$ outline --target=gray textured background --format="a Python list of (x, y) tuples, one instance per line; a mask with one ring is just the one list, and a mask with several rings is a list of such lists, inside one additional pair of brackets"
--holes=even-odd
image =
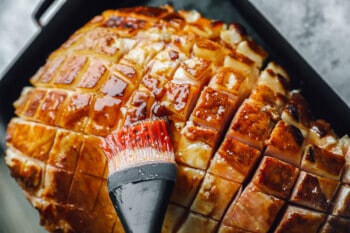
[(308, 62), (339, 94), (350, 106), (350, 41), (350, 1), (344, 0), (300, 0), (286, 1), (270, 0), (251, 0), (256, 6), (297, 50)]
[[(350, 44), (348, 40), (350, 36), (350, 1), (344, 0), (295, 0), (291, 1), (269, 0), (250, 0), (313, 67), (339, 94), (350, 106)], [(39, 30), (31, 19), (31, 14), (40, 0), (0, 0), (0, 76), (20, 52)], [(9, 176), (8, 171), (0, 161), (0, 233), (11, 232), (42, 232), (38, 224), (38, 214), (29, 205), (22, 195), (18, 196), (13, 195), (13, 190), (20, 194), (20, 189)], [(23, 224), (23, 218), (34, 223), (29, 225)]]

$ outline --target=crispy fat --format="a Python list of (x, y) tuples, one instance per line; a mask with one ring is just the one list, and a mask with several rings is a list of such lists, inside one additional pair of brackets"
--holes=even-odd
[(8, 148), (5, 159), (11, 174), (24, 191), (29, 201), (40, 213), (41, 224), (50, 232), (107, 232), (111, 233), (124, 232), (108, 195), (106, 178), (109, 171), (105, 154), (99, 146), (102, 139), (124, 127), (151, 118), (168, 118), (170, 140), (173, 145), (178, 169), (176, 183), (164, 221), (162, 232), (202, 233), (207, 232), (235, 233), (280, 232), (349, 232), (350, 207), (350, 141), (348, 137), (339, 138), (326, 121), (314, 119), (306, 102), (299, 90), (290, 90), (289, 82), (293, 79), (283, 68), (273, 61), (266, 64), (267, 53), (236, 23), (229, 24), (205, 18), (197, 11), (175, 11), (171, 6), (151, 7), (140, 6), (106, 11), (95, 17), (72, 35), (64, 44), (50, 54), (46, 62), (30, 80), (32, 86), (24, 88), (14, 106), (16, 116), (9, 123), (6, 138)]

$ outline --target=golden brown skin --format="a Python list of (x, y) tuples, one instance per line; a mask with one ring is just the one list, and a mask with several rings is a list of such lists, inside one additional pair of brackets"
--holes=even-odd
[(175, 150), (175, 158), (178, 165), (178, 176), (165, 219), (162, 232), (219, 232), (223, 233), (274, 232), (349, 232), (350, 210), (350, 140), (346, 137), (339, 139), (325, 120), (313, 120), (305, 100), (299, 92), (287, 89), (290, 78), (282, 68), (273, 62), (263, 67), (267, 54), (247, 36), (241, 26), (203, 18), (198, 12), (176, 11), (168, 6), (158, 7), (140, 7), (105, 11), (76, 32), (59, 48), (50, 55), (46, 63), (31, 79), (32, 87), (26, 87), (14, 105), (17, 116), (8, 124), (6, 163), (31, 204), (39, 211), (42, 225), (50, 232), (123, 232), (122, 227), (108, 196), (106, 181), (108, 170), (106, 158), (99, 144), (101, 139), (126, 125), (152, 117), (168, 117), (170, 124), (170, 134)]

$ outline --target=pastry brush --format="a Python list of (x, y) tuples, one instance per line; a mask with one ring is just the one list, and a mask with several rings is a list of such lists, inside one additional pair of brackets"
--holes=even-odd
[(108, 175), (108, 189), (110, 197), (118, 215), (124, 228), (125, 232), (142, 233), (153, 233), (160, 232), (165, 213), (176, 178), (176, 165), (173, 150), (168, 133), (166, 123), (164, 119), (149, 119), (151, 120), (142, 121), (132, 125), (124, 127), (118, 131), (106, 137), (102, 142), (102, 147), (108, 159), (109, 174)]

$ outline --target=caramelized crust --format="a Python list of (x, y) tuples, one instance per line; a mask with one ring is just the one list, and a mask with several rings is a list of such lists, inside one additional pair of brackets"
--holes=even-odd
[(230, 98), (234, 101), (235, 106), (248, 94), (251, 87), (253, 85), (251, 80), (242, 74), (235, 71), (230, 67), (220, 67), (217, 72), (215, 76), (211, 78), (209, 85), (209, 87), (213, 87), (212, 88), (217, 90), (222, 91), (228, 94)]
[(343, 168), (345, 164), (345, 158), (342, 156), (320, 148), (314, 145), (307, 145), (304, 149), (303, 159), (302, 160), (301, 167), (305, 170), (321, 176), (336, 180), (339, 180), (342, 173)]
[[(315, 121), (311, 121), (310, 124), (307, 140), (306, 139), (307, 143), (313, 144), (323, 149), (331, 151), (337, 148), (338, 141), (338, 137), (337, 136), (334, 132), (329, 123), (324, 120), (317, 120)], [(343, 154), (342, 152), (341, 155)]]
[(125, 80), (119, 76), (114, 75), (110, 75), (105, 83), (101, 88), (99, 92), (100, 92), (104, 95), (107, 95), (111, 97), (122, 98), (120, 99), (125, 100), (130, 96), (130, 92), (135, 88), (133, 84)]
[(75, 172), (76, 165), (78, 160), (83, 139), (82, 140), (82, 135), (67, 131), (58, 130), (55, 137), (54, 142), (50, 151), (48, 159), (46, 163), (60, 169), (71, 172)]
[(244, 230), (252, 232), (267, 232), (270, 228), (274, 220), (284, 203), (284, 201), (256, 190), (253, 186), (252, 188), (246, 188), (245, 190), (238, 199), (237, 202), (232, 204), (227, 211), (225, 216), (223, 220), (223, 224), (234, 227)]
[(221, 131), (226, 124), (228, 120), (232, 114), (234, 106), (226, 94), (221, 93), (209, 87), (207, 87), (202, 91), (197, 103), (190, 118), (195, 124), (205, 126), (216, 129), (216, 130)]
[(61, 114), (62, 117), (60, 119), (57, 124), (62, 127), (68, 129), (79, 132), (83, 132), (84, 129), (89, 119), (90, 109), (90, 105), (92, 101), (93, 97), (91, 94), (83, 93), (73, 93), (73, 94), (69, 96), (65, 106)]
[(65, 62), (60, 69), (60, 70), (55, 78), (54, 83), (56, 85), (72, 85), (80, 71), (84, 65), (87, 61), (87, 58), (82, 56), (72, 56), (67, 58)]
[(335, 215), (347, 217), (350, 217), (350, 186), (348, 185), (342, 185), (339, 190), (336, 198), (332, 213)]
[(281, 107), (285, 105), (286, 97), (279, 93), (275, 93), (271, 88), (265, 85), (260, 85), (255, 89), (253, 90), (249, 99), (253, 102), (257, 104), (259, 104), (263, 107), (269, 107), (278, 112), (280, 112)]
[(214, 152), (214, 147), (219, 135), (217, 130), (203, 127), (189, 124), (188, 123), (182, 131), (181, 135), (178, 140), (177, 146), (175, 148), (175, 158), (177, 163), (181, 164), (185, 164), (191, 167), (198, 168), (204, 170), (208, 167), (211, 158)]
[(151, 109), (154, 102), (154, 98), (149, 91), (145, 89), (146, 90), (141, 90), (135, 91), (131, 97), (126, 105), (125, 112), (125, 120), (123, 124), (125, 125), (129, 125), (134, 123), (138, 121), (144, 120), (151, 117)]
[(289, 95), (288, 103), (285, 105), (281, 116), (283, 120), (299, 128), (300, 128), (303, 133), (304, 137), (305, 137), (307, 132), (305, 132), (309, 126), (309, 122), (311, 118), (311, 113), (305, 99), (303, 97), (300, 93), (299, 91), (291, 91)]
[(235, 227), (227, 226), (223, 224), (221, 224), (220, 229), (219, 227), (218, 233), (252, 233), (249, 231), (243, 230)]
[(288, 124), (283, 121), (279, 121), (274, 128), (271, 133), (270, 137), (267, 142), (266, 154), (270, 155), (290, 163), (294, 165), (299, 166), (301, 158), (301, 149), (303, 144), (304, 138), (300, 130), (294, 126)]
[(161, 232), (163, 233), (170, 232), (174, 232), (177, 228), (177, 227), (180, 223), (180, 222), (184, 217), (186, 212), (185, 208), (173, 204), (169, 204), (167, 210), (166, 214), (164, 218), (163, 227)]
[(59, 115), (63, 107), (63, 104), (67, 97), (67, 93), (63, 91), (57, 90), (49, 90), (47, 94), (41, 105), (38, 109), (36, 116), (36, 117), (40, 122), (45, 123), (49, 125), (55, 125), (55, 121), (59, 119)]
[(17, 182), (23, 188), (30, 194), (34, 194), (39, 191), (42, 186), (42, 182), (41, 179), (44, 165), (39, 163), (35, 163), (26, 159), (23, 155), (23, 157), (17, 156), (22, 154), (14, 149), (12, 149), (7, 152), (6, 162), (8, 166), (11, 170), (11, 176), (15, 177)]
[(229, 133), (232, 134), (232, 137), (258, 149), (258, 150), (262, 150), (264, 144), (264, 140), (268, 138), (269, 135), (272, 128), (273, 124), (272, 120), (268, 112), (264, 111), (261, 111), (261, 109), (254, 105), (246, 101), (241, 105), (232, 122)]
[(337, 190), (339, 184), (336, 181), (314, 175), (305, 172), (301, 172), (296, 184), (294, 190), (292, 194), (291, 201), (301, 205), (321, 211), (327, 211), (332, 200)]
[[(43, 162), (46, 162), (48, 158), (52, 145), (53, 145), (57, 129), (43, 125), (39, 124), (29, 124), (26, 122), (17, 118), (13, 118), (9, 124), (9, 128), (12, 128), (11, 136), (7, 136), (8, 143), (11, 143), (11, 147), (17, 150), (31, 158), (36, 159)], [(36, 140), (29, 144), (25, 141), (29, 138), (35, 138)], [(7, 132), (10, 133), (10, 131)]]
[(278, 233), (283, 233), (287, 232), (290, 233), (307, 232), (314, 233), (318, 232), (318, 229), (324, 220), (325, 219), (325, 215), (321, 213), (289, 205), (286, 210), (280, 223), (277, 228), (275, 232)]
[(166, 118), (169, 123), (169, 134), (174, 147), (177, 166), (177, 179), (165, 217), (162, 232), (219, 232), (223, 233), (292, 232), (349, 232), (350, 207), (350, 138), (339, 139), (326, 120), (314, 120), (308, 106), (300, 91), (289, 90), (291, 78), (283, 68), (273, 62), (266, 63), (267, 53), (252, 40), (243, 27), (236, 23), (227, 24), (202, 17), (197, 11), (175, 11), (171, 6), (153, 7), (142, 6), (105, 11), (78, 30), (61, 46), (50, 55), (45, 63), (30, 80), (33, 86), (24, 88), (14, 106), (16, 116), (9, 123), (6, 136), (7, 148), (5, 160), (13, 176), (30, 202), (40, 212), (40, 222), (49, 232), (103, 232), (112, 233), (123, 232), (121, 223), (109, 198), (107, 183), (108, 168), (105, 153), (99, 145), (102, 139), (124, 126), (149, 118)]
[(246, 178), (253, 167), (256, 163), (260, 156), (260, 152), (256, 149), (245, 144), (235, 140), (230, 137), (230, 134), (228, 134), (215, 155), (208, 170), (208, 172), (213, 174), (238, 183), (242, 183)]
[(181, 84), (174, 82), (168, 82), (165, 86), (167, 91), (163, 97), (160, 101), (160, 105), (164, 107), (167, 110), (169, 117), (183, 121), (187, 119), (190, 113), (199, 94), (198, 87), (190, 84)]
[(346, 233), (350, 231), (350, 220), (348, 219), (343, 218), (335, 216), (329, 215), (325, 223), (319, 232), (322, 233)]
[(191, 211), (196, 212), (202, 215), (207, 216), (214, 219), (219, 221), (234, 196), (240, 187), (238, 183), (226, 180), (217, 176), (206, 174), (197, 195), (194, 200), (191, 207)]
[(118, 113), (121, 111), (122, 101), (119, 99), (111, 97), (106, 95), (102, 97), (95, 96), (90, 107), (92, 108), (90, 118), (84, 131), (89, 134), (94, 134), (106, 136), (118, 127), (117, 120), (121, 118)]
[[(218, 225), (218, 222), (209, 218), (204, 217), (200, 215), (192, 213), (190, 213), (186, 218), (179, 229), (178, 228), (178, 232), (183, 233), (189, 232), (198, 233), (206, 232), (210, 233), (214, 232)], [(197, 226), (194, 229), (193, 226)]]
[(278, 160), (271, 157), (265, 156), (262, 161), (258, 169), (253, 178), (252, 182), (260, 189), (264, 192), (268, 194), (273, 195), (282, 199), (288, 199), (295, 182), (298, 175), (298, 171), (299, 169), (292, 165), (283, 162)]
[(171, 198), (171, 202), (173, 202), (179, 205), (186, 207), (188, 207), (194, 198), (204, 177), (205, 173), (201, 170), (191, 168), (184, 166), (178, 166), (177, 175), (177, 181)]

